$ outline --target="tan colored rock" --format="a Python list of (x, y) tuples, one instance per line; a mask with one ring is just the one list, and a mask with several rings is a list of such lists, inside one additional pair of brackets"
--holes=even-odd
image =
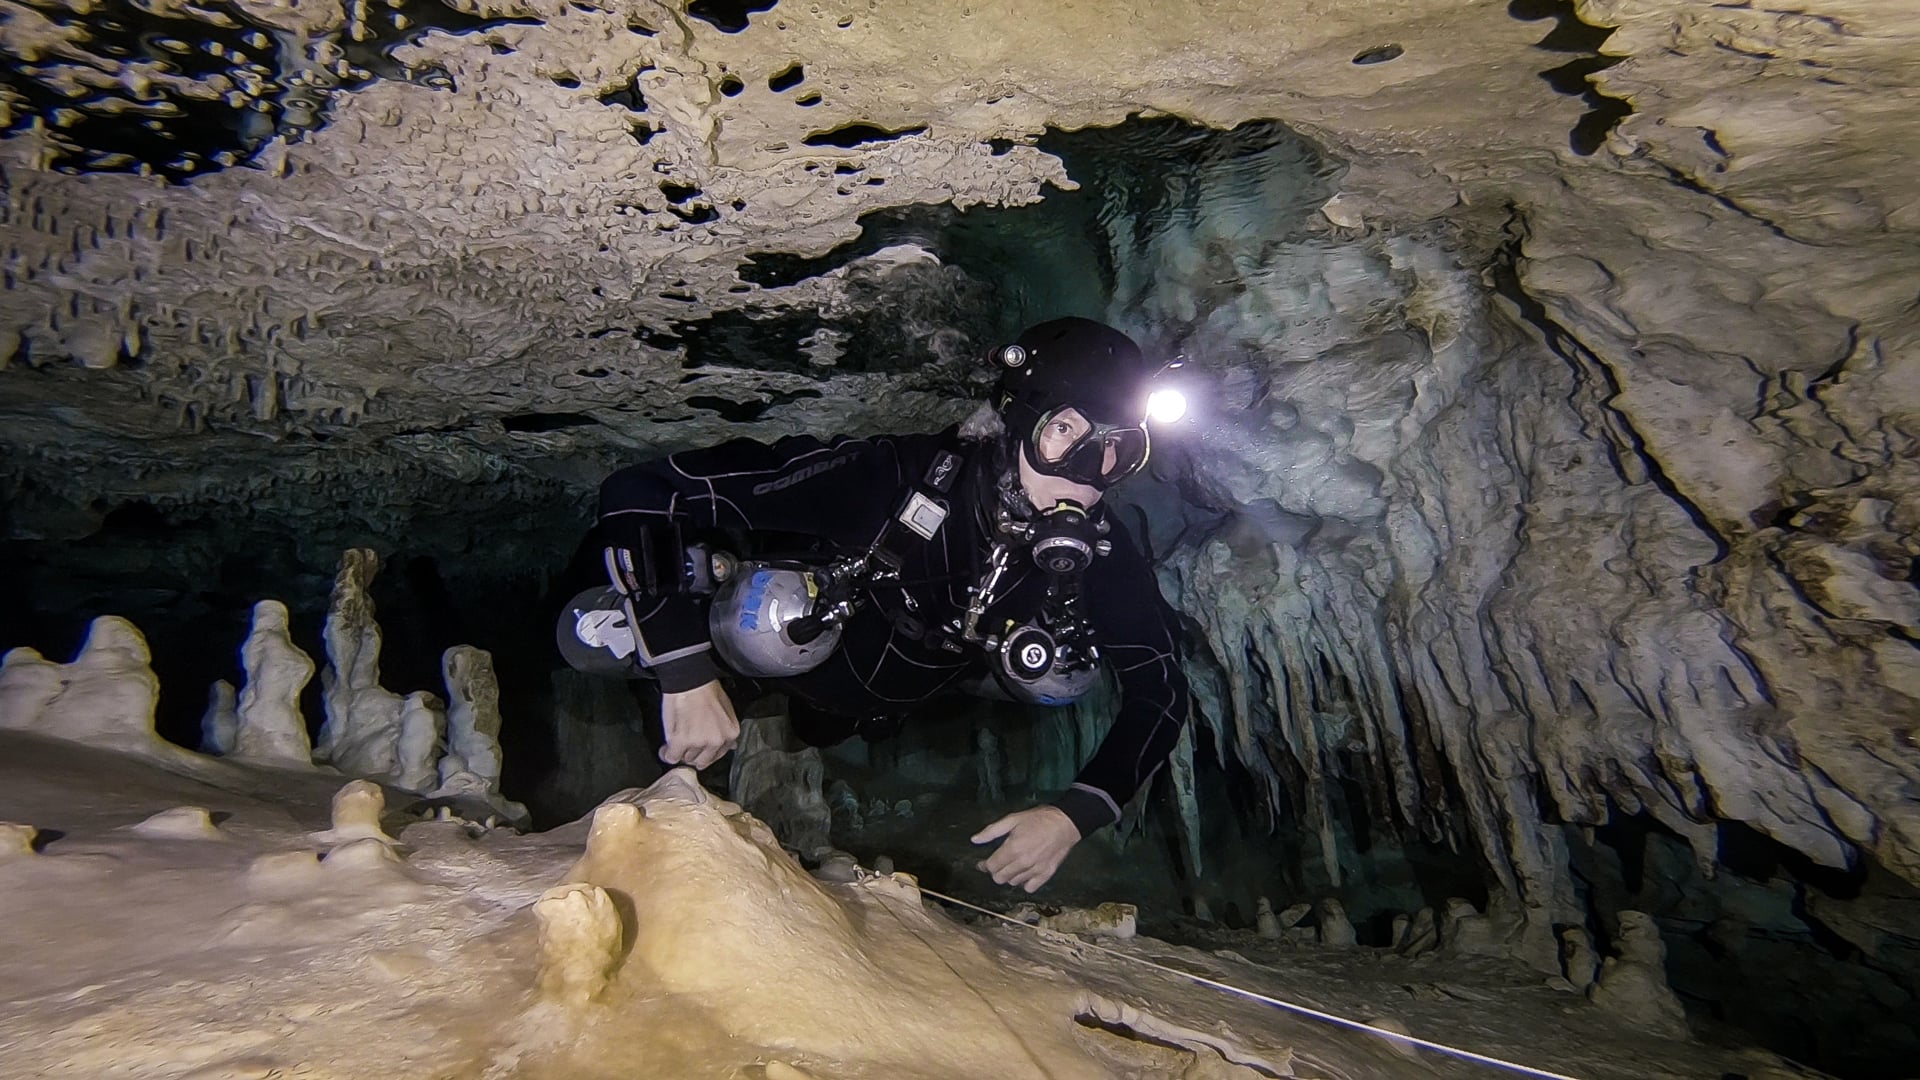
[(36, 856), (37, 852), (34, 843), (39, 830), (33, 826), (14, 822), (0, 822), (0, 861), (16, 858)]
[[(632, 974), (649, 993), (671, 993), (702, 1009), (734, 1037), (766, 1045), (783, 1045), (795, 1056), (846, 1061), (850, 1071), (899, 1074), (934, 1059), (954, 1073), (1092, 1080), (1103, 1072), (1075, 1046), (1069, 1033), (1079, 1003), (1058, 987), (1021, 977), (963, 941), (959, 931), (942, 917), (926, 912), (915, 890), (895, 879), (873, 878), (851, 888), (815, 883), (758, 821), (703, 792), (691, 770), (679, 767), (644, 792), (623, 793), (594, 811), (584, 856), (566, 875), (568, 882), (598, 886), (620, 907), (633, 910), (633, 941), (610, 994)], [(934, 947), (944, 963), (927, 964), (927, 948)], [(904, 979), (917, 988), (911, 996), (898, 993)]]
[(227, 838), (218, 828), (207, 809), (196, 806), (180, 806), (156, 813), (130, 827), (133, 831), (148, 838), (180, 840), (223, 840)]
[(1042, 916), (1039, 922), (1041, 927), (1055, 932), (1125, 940), (1134, 937), (1137, 931), (1137, 908), (1134, 904), (1108, 902), (1091, 909), (1067, 908), (1055, 914)]
[(144, 637), (132, 623), (116, 616), (101, 616), (91, 622), (86, 640), (72, 662), (64, 665), (48, 662), (31, 649), (12, 649), (0, 663), (0, 726), (133, 753), (177, 757), (180, 753), (160, 742), (152, 727), (160, 685), (150, 666), (150, 654)]
[(620, 915), (606, 892), (595, 886), (575, 883), (557, 886), (543, 894), (533, 907), (540, 924), (541, 958), (540, 985), (544, 994), (563, 1003), (576, 1006), (587, 1004), (601, 995), (619, 962), (622, 940)]
[(383, 831), (381, 820), (385, 807), (384, 792), (378, 784), (365, 780), (354, 780), (340, 788), (331, 799), (331, 828), (314, 836), (321, 843), (341, 844), (363, 839), (370, 839), (389, 844), (396, 842)]

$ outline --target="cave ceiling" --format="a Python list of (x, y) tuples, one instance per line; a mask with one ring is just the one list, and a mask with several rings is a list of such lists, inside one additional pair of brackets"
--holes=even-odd
[[(1541, 297), (1579, 293), (1660, 249), (1708, 247), (1691, 287), (1736, 306), (1783, 293), (1808, 312), (1810, 357), (1757, 356), (1754, 363), (1825, 370), (1847, 357), (1863, 322), (1895, 320), (1911, 299), (1920, 204), (1901, 172), (1920, 131), (1914, 100), (1915, 29), (1894, 0), (1762, 5), (1641, 0), (1345, 3), (725, 3), (253, 0), (123, 3), (3, 0), (0, 47), (10, 59), (1, 100), (6, 302), (0, 313), (0, 398), (10, 470), (79, 505), (118, 498), (188, 499), (286, 477), (407, 467), (468, 482), (507, 479), (581, 489), (619, 455), (737, 432), (929, 426), (954, 417), (974, 341), (919, 341), (907, 326), (893, 355), (849, 354), (832, 323), (858, 301), (858, 281), (928, 258), (912, 246), (837, 260), (872, 215), (920, 206), (1021, 206), (1074, 183), (1044, 135), (1162, 115), (1222, 128), (1265, 117), (1284, 121), (1348, 166), (1322, 229), (1446, 229), (1468, 253), (1525, 234), (1527, 275)], [(1666, 278), (1650, 273), (1644, 288), (1592, 309), (1649, 337), (1690, 328)], [(754, 272), (776, 256), (823, 260), (809, 277)], [(1742, 352), (1742, 331), (1717, 327), (1725, 351)], [(723, 330), (766, 327), (742, 349)]]

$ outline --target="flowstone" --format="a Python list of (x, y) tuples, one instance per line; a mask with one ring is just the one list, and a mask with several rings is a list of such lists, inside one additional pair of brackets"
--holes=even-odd
[(665, 991), (697, 1003), (733, 1036), (802, 1056), (902, 1074), (1094, 1080), (1104, 1072), (1076, 1046), (1071, 1034), (1078, 1003), (1069, 988), (1021, 975), (999, 965), (962, 931), (925, 911), (914, 888), (896, 877), (828, 887), (814, 880), (778, 846), (769, 829), (737, 807), (711, 798), (688, 768), (677, 768), (647, 790), (618, 794), (594, 812), (585, 854), (565, 881), (596, 886), (633, 914), (631, 949), (613, 980), (620, 993)]

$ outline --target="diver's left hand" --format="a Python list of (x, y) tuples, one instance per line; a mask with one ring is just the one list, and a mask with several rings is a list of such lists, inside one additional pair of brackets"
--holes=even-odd
[(1082, 835), (1064, 811), (1050, 805), (1034, 807), (1002, 817), (970, 838), (974, 844), (985, 844), (1001, 838), (1005, 839), (991, 857), (976, 865), (978, 869), (991, 875), (996, 884), (1019, 886), (1030, 894), (1049, 881)]

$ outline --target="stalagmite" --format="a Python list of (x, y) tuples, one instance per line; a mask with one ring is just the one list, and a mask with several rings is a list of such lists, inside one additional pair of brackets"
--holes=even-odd
[(29, 650), (13, 650), (0, 674), (0, 698), (9, 708), (0, 725), (123, 749), (145, 749), (153, 740), (153, 715), (159, 689), (145, 640), (133, 624), (112, 615), (95, 618), (79, 654), (67, 665), (48, 664)]
[(331, 799), (331, 828), (314, 836), (321, 843), (341, 844), (360, 839), (371, 839), (390, 844), (396, 842), (384, 832), (380, 820), (385, 808), (384, 793), (378, 784), (365, 780), (354, 780), (340, 788)]
[(1357, 942), (1356, 931), (1345, 912), (1344, 906), (1338, 899), (1326, 898), (1319, 902), (1317, 909), (1319, 942), (1324, 945), (1351, 946)]
[(1590, 1000), (1651, 1032), (1677, 1037), (1686, 1034), (1685, 1014), (1681, 1003), (1667, 983), (1665, 967), (1667, 951), (1656, 924), (1646, 913), (1622, 910), (1619, 914), (1619, 933), (1615, 943), (1615, 954), (1604, 961), (1596, 981), (1589, 990)]
[(35, 826), (12, 822), (0, 822), (0, 862), (15, 858), (35, 856), (37, 854), (34, 843), (39, 831)]
[(236, 743), (239, 722), (235, 687), (224, 678), (210, 684), (207, 707), (201, 720), (201, 752), (210, 754), (223, 755), (232, 753)]
[(446, 721), (443, 704), (437, 696), (425, 691), (415, 691), (403, 700), (398, 733), (393, 748), (393, 767), (389, 775), (396, 785), (407, 790), (423, 793), (432, 791), (439, 783), (439, 765)]
[(472, 646), (456, 645), (445, 651), (442, 658), (443, 677), (447, 693), (447, 752), (439, 766), (441, 792), (460, 790), (479, 795), (497, 794), (501, 767), (501, 754), (498, 738), (502, 722), (499, 705), (500, 691), (490, 652)]
[(350, 775), (381, 778), (394, 775), (398, 766), (396, 745), (400, 737), (404, 699), (380, 685), (381, 632), (367, 587), (379, 568), (379, 557), (368, 549), (351, 549), (342, 553), (334, 583), (323, 634), (330, 664), (321, 672), (326, 717), (314, 755)]
[(1560, 932), (1561, 945), (1562, 973), (1576, 991), (1584, 993), (1593, 985), (1597, 975), (1598, 962), (1589, 933), (1583, 927), (1567, 927)]
[(1268, 939), (1278, 939), (1282, 937), (1282, 928), (1272, 908), (1271, 901), (1265, 896), (1257, 898), (1256, 909), (1256, 929), (1258, 936)]
[(830, 830), (844, 830), (857, 833), (864, 825), (860, 800), (846, 780), (836, 779), (827, 785), (825, 797), (830, 813)]
[(1007, 762), (998, 736), (989, 729), (981, 728), (976, 734), (975, 739), (978, 779), (976, 799), (983, 804), (997, 804), (1005, 798), (1004, 790)]
[(801, 746), (793, 736), (783, 697), (767, 701), (760, 712), (742, 718), (742, 735), (733, 756), (730, 792), (743, 808), (768, 825), (785, 845), (809, 857), (828, 848), (832, 815), (823, 791), (823, 765), (819, 748)]
[(149, 838), (183, 840), (220, 840), (225, 839), (206, 808), (197, 806), (181, 806), (158, 812), (131, 827), (132, 831)]
[(231, 756), (259, 763), (307, 767), (311, 766), (312, 749), (300, 708), (300, 697), (315, 670), (313, 661), (290, 641), (287, 608), (279, 600), (261, 600), (254, 606), (252, 628), (241, 650), (246, 680), (239, 694), (236, 732)]
[(84, 643), (72, 662), (64, 665), (47, 661), (32, 649), (16, 648), (0, 659), (0, 730), (18, 730), (173, 762), (191, 769), (197, 756), (160, 739), (153, 728), (159, 688), (145, 639), (133, 624), (114, 615), (93, 619)]
[(817, 880), (836, 883), (850, 883), (858, 879), (860, 869), (857, 859), (849, 852), (827, 849), (817, 855), (818, 863), (812, 874)]
[(1505, 955), (1505, 949), (1495, 938), (1493, 925), (1470, 901), (1457, 897), (1446, 899), (1446, 906), (1439, 918), (1439, 935), (1443, 947), (1450, 951), (1464, 955), (1479, 955), (1496, 956)]
[(44, 659), (35, 649), (22, 647), (9, 650), (0, 660), (0, 728), (15, 730), (33, 730), (41, 723), (41, 716), (47, 705), (59, 694), (62, 687), (61, 665)]
[(1431, 952), (1439, 946), (1439, 931), (1433, 908), (1422, 908), (1413, 915), (1404, 940), (1399, 949), (1402, 954), (1411, 958)]
[[(872, 878), (850, 887), (817, 884), (780, 848), (764, 824), (703, 792), (691, 770), (679, 767), (644, 792), (625, 792), (594, 811), (585, 853), (564, 880), (601, 887), (617, 906), (632, 905), (634, 938), (614, 981), (645, 977), (645, 987), (683, 997), (737, 1038), (785, 1047), (792, 1054), (866, 1064), (848, 1070), (895, 1076), (924, 1070), (923, 1062), (941, 1062), (944, 1074), (1092, 1080), (1104, 1072), (1074, 1044), (1068, 1030), (1077, 1005), (1070, 993), (1011, 975), (974, 948), (958, 945), (951, 925), (925, 912), (917, 891), (896, 878)], [(992, 1006), (967, 986), (995, 984)], [(913, 994), (899, 993), (904, 979), (917, 988)]]

